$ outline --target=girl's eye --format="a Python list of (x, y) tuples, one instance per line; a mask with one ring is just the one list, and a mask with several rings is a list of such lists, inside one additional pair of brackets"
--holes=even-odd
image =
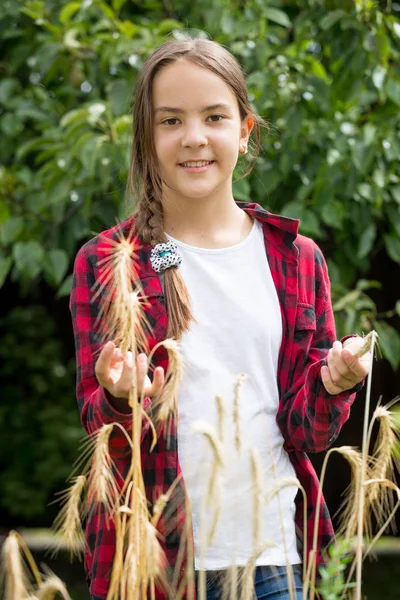
[(174, 118), (170, 118), (165, 120), (164, 119), (163, 124), (164, 124), (172, 126), (175, 125), (178, 120), (179, 119)]
[(217, 122), (221, 121), (224, 117), (222, 115), (214, 114), (216, 115), (212, 115), (208, 118), (212, 120), (212, 122)]

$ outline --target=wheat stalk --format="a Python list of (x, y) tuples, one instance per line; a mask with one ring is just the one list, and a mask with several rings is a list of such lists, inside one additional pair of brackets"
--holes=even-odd
[(63, 506), (53, 524), (53, 528), (61, 534), (60, 544), (65, 543), (72, 556), (78, 555), (82, 552), (83, 546), (83, 531), (81, 521), (84, 511), (82, 507), (82, 496), (85, 490), (87, 481), (86, 476), (82, 475), (72, 479), (72, 485), (65, 491), (61, 495), (61, 502)]
[(7, 537), (3, 545), (2, 554), (3, 570), (5, 574), (5, 593), (4, 600), (27, 600), (29, 596), (27, 575), (22, 560), (20, 550), (19, 540), (16, 532), (11, 531)]
[(276, 544), (272, 542), (266, 542), (253, 552), (253, 553), (246, 564), (242, 572), (240, 580), (240, 585), (241, 593), (240, 600), (253, 600), (254, 596), (254, 577), (256, 566), (257, 560), (262, 553), (266, 550), (275, 546)]
[(91, 503), (94, 508), (96, 503), (103, 504), (107, 512), (111, 512), (115, 509), (118, 497), (118, 487), (113, 472), (113, 462), (110, 456), (109, 449), (109, 439), (115, 424), (105, 424), (92, 436), (94, 441), (94, 454), (92, 466), (88, 482), (89, 490), (88, 494)]
[(195, 433), (199, 433), (203, 435), (207, 440), (213, 452), (214, 458), (217, 463), (220, 467), (224, 467), (223, 449), (222, 445), (218, 437), (216, 429), (212, 425), (206, 421), (198, 420), (192, 423), (192, 431)]
[[(351, 469), (351, 481), (346, 493), (346, 497), (341, 508), (344, 509), (341, 515), (338, 531), (338, 537), (352, 538), (356, 534), (358, 519), (358, 508), (360, 500), (360, 477), (363, 459), (361, 452), (353, 447), (347, 446), (331, 449), (344, 456), (349, 464)], [(364, 528), (367, 530), (371, 529), (369, 520), (364, 522)]]
[(251, 448), (250, 453), (251, 471), (253, 482), (253, 519), (252, 523), (253, 535), (253, 548), (255, 552), (260, 546), (260, 532), (262, 528), (262, 501), (264, 492), (263, 491), (262, 470), (260, 454), (257, 448)]
[(147, 334), (149, 326), (144, 310), (148, 304), (143, 292), (137, 270), (137, 244), (132, 231), (125, 238), (122, 232), (118, 230), (116, 239), (105, 238), (101, 251), (104, 256), (97, 262), (100, 273), (99, 278), (95, 285), (95, 292), (92, 301), (100, 297), (100, 310), (96, 323), (105, 338), (113, 339), (124, 355), (130, 347), (132, 332), (133, 330), (136, 343), (132, 351), (136, 351), (137, 347), (144, 351), (147, 349)]
[(373, 453), (374, 462), (369, 475), (372, 480), (378, 480), (375, 484), (370, 485), (366, 491), (366, 501), (368, 508), (371, 507), (376, 517), (379, 527), (386, 520), (386, 516), (392, 511), (394, 503), (393, 489), (388, 486), (380, 485), (379, 481), (387, 479), (393, 480), (394, 474), (394, 457), (397, 447), (399, 434), (391, 412), (386, 407), (378, 406), (375, 410), (371, 422), (368, 435), (368, 445), (374, 421), (379, 421), (379, 429)]
[(47, 576), (45, 580), (39, 587), (37, 596), (38, 600), (56, 600), (58, 594), (62, 596), (63, 600), (71, 600), (71, 598), (64, 583), (55, 575), (48, 570)]
[(233, 419), (235, 428), (235, 445), (236, 449), (239, 454), (241, 453), (242, 445), (242, 434), (240, 413), (241, 397), (241, 393), (243, 384), (247, 377), (247, 374), (241, 373), (237, 378), (234, 385), (233, 415)]
[(164, 347), (168, 353), (168, 367), (165, 376), (165, 383), (162, 390), (157, 396), (153, 398), (153, 404), (152, 408), (157, 422), (165, 425), (167, 438), (170, 434), (172, 421), (177, 418), (177, 402), (178, 388), (183, 376), (183, 363), (178, 342), (172, 339), (166, 339), (155, 345), (148, 357), (150, 362), (153, 358), (154, 354), (160, 347)]
[(364, 483), (367, 478), (368, 464), (368, 427), (370, 411), (371, 391), (374, 351), (377, 335), (375, 331), (371, 331), (371, 341), (369, 365), (369, 372), (367, 380), (367, 385), (364, 416), (362, 446), (362, 456), (363, 458), (360, 473), (360, 478), (359, 485), (360, 491), (359, 495), (360, 499), (358, 509), (357, 538), (356, 561), (356, 583), (355, 600), (361, 600), (362, 578), (363, 548), (363, 526), (366, 519), (365, 491)]

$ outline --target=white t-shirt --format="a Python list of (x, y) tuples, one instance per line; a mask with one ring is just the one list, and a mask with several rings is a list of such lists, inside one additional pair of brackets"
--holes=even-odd
[[(286, 487), (268, 503), (262, 503), (261, 518), (257, 524), (258, 538), (253, 538), (254, 497), (250, 455), (251, 448), (257, 449), (262, 467), (262, 485), (266, 494), (281, 478), (295, 477), (295, 471), (283, 446), (283, 439), (276, 422), (278, 404), (277, 367), (282, 335), (282, 322), (279, 302), (267, 260), (261, 223), (255, 221), (250, 234), (239, 244), (224, 249), (206, 249), (190, 246), (175, 239), (183, 260), (179, 268), (192, 299), (193, 312), (197, 322), (181, 339), (181, 349), (184, 362), (184, 376), (178, 392), (178, 455), (188, 496), (191, 503), (195, 549), (195, 567), (210, 570), (227, 568), (233, 563), (244, 566), (254, 552), (256, 543), (274, 543), (273, 547), (266, 549), (258, 558), (256, 565), (282, 565), (301, 563), (296, 547), (294, 515), (297, 487)], [(225, 407), (225, 425), (222, 443), (224, 467), (219, 467), (213, 489), (213, 500), (205, 509), (202, 500), (207, 494), (214, 456), (205, 436), (192, 430), (196, 421), (206, 421), (218, 431), (217, 395), (223, 396)], [(240, 373), (248, 375), (242, 384), (239, 408), (241, 449), (239, 454), (235, 443), (238, 433), (234, 423), (234, 385)], [(204, 558), (200, 556), (202, 533), (209, 532), (215, 509), (220, 504), (221, 509), (213, 540), (207, 547)]]

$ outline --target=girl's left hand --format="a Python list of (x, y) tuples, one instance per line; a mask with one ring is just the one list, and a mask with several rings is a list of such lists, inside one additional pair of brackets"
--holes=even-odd
[(325, 389), (332, 395), (336, 395), (346, 390), (351, 389), (368, 375), (370, 360), (370, 351), (361, 357), (354, 356), (363, 345), (365, 341), (360, 337), (347, 338), (343, 344), (339, 341), (335, 341), (332, 348), (329, 351), (327, 359), (327, 366), (321, 367), (321, 376)]

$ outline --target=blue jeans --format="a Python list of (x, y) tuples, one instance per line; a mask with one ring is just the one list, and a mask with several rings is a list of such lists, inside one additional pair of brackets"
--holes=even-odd
[[(286, 567), (278, 566), (261, 566), (256, 568), (254, 585), (254, 589), (257, 600), (290, 600), (290, 595)], [(221, 600), (222, 596), (222, 591), (219, 578), (212, 572), (208, 572), (206, 577), (207, 593), (207, 600)], [(294, 585), (292, 589), (293, 597), (297, 600), (303, 600), (302, 587), (302, 569), (300, 565), (293, 565)]]
[[(290, 600), (290, 596), (286, 567), (279, 566), (277, 567), (261, 566), (256, 568), (255, 577), (254, 588), (257, 600)], [(221, 600), (222, 596), (222, 591), (220, 583), (220, 578), (213, 572), (208, 572), (206, 577), (207, 593), (207, 600)], [(297, 600), (303, 600), (302, 587), (302, 570), (300, 565), (293, 565), (294, 580), (293, 597)], [(92, 595), (91, 600), (101, 600)]]

